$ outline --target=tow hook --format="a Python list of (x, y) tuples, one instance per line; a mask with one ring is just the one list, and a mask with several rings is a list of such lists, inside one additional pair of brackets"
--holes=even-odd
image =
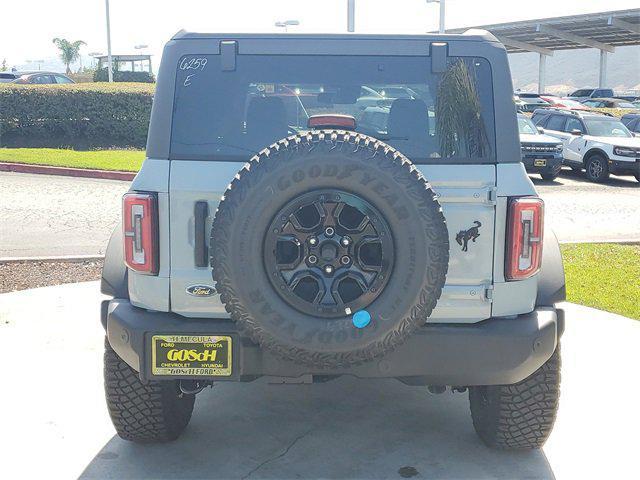
[(200, 393), (204, 388), (209, 387), (213, 387), (213, 381), (188, 380), (180, 380), (179, 383), (180, 393), (180, 397), (185, 394), (190, 395), (194, 395)]

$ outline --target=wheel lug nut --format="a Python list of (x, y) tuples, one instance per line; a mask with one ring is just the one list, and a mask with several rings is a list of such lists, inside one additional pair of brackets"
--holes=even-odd
[(308, 262), (311, 264), (315, 264), (317, 261), (317, 257), (314, 255), (310, 255), (308, 258)]
[(330, 265), (326, 265), (328, 266), (325, 266), (324, 270), (326, 274), (331, 274), (333, 271), (333, 267)]
[(331, 237), (334, 235), (335, 231), (333, 227), (327, 227), (325, 230), (325, 232), (326, 236)]
[(315, 237), (311, 237), (310, 239), (309, 237), (309, 241), (308, 239), (310, 245), (315, 246), (317, 243), (317, 239)]
[(348, 237), (343, 237), (341, 240), (341, 244), (345, 247), (349, 246), (350, 244), (350, 238)]
[(349, 257), (345, 255), (341, 259), (341, 263), (344, 265), (348, 265), (350, 262), (351, 261)]

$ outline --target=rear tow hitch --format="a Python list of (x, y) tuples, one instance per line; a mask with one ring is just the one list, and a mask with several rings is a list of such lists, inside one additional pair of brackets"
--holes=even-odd
[(200, 393), (204, 388), (209, 387), (213, 387), (213, 381), (189, 380), (179, 380), (180, 396), (185, 394), (190, 395), (194, 395)]

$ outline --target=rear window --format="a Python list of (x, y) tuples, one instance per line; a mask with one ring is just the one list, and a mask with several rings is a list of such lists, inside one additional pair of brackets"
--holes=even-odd
[(319, 114), (340, 114), (354, 116), (357, 126), (356, 131), (371, 135), (392, 145), (417, 163), (436, 162), (492, 162), (495, 158), (495, 139), (492, 82), (490, 64), (483, 58), (449, 57), (446, 72), (432, 74), (430, 57), (373, 56), (237, 55), (235, 71), (222, 71), (219, 55), (199, 56), (190, 55), (181, 58), (177, 68), (170, 158), (236, 161), (246, 161), (254, 154), (277, 140), (292, 134), (307, 131), (308, 117)]

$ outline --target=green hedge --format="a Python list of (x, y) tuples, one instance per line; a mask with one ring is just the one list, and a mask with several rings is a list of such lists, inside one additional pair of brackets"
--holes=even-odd
[[(129, 82), (154, 83), (154, 76), (148, 72), (116, 71), (113, 72), (113, 78), (114, 82)], [(93, 78), (94, 82), (108, 82), (108, 72), (106, 68), (101, 68), (103, 69), (95, 70)]]
[(91, 83), (64, 85), (0, 85), (0, 147), (69, 147), (77, 149), (120, 147), (144, 148), (155, 86), (151, 84), (132, 84), (120, 83), (114, 84)]

